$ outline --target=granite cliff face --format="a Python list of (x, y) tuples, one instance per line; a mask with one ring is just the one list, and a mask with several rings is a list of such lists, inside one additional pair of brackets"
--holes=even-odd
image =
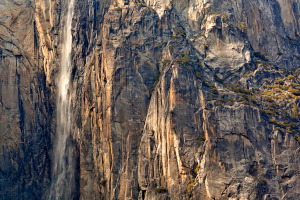
[(28, 1), (0, 1), (0, 8), (0, 81), (0, 102), (1, 106), (0, 117), (0, 156), (0, 195), (2, 199), (21, 199), (40, 198), (49, 183), (49, 175), (51, 168), (49, 160), (51, 136), (51, 132), (53, 111), (50, 104), (51, 92), (46, 82), (44, 69), (40, 59), (41, 51), (38, 46), (38, 40), (34, 23), (34, 2)]
[[(90, 199), (300, 199), (300, 151), (299, 109), (300, 95), (300, 3), (296, 0), (228, 0), (224, 1), (210, 0), (149, 0), (145, 1), (113, 0), (79, 0), (75, 2), (72, 26), (73, 41), (71, 85), (72, 129), (76, 165), (75, 198)], [(57, 79), (61, 66), (63, 30), (68, 4), (66, 0), (3, 0), (0, 4), (0, 71), (0, 137), (0, 197), (6, 199), (47, 199), (52, 179), (53, 151), (56, 132), (56, 113)]]

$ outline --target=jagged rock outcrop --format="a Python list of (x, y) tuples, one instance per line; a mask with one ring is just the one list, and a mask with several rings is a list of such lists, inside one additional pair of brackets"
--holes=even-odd
[[(73, 18), (73, 62), (72, 80), (73, 138), (77, 148), (77, 158), (78, 172), (77, 176), (78, 198), (83, 199), (300, 199), (299, 166), (299, 91), (300, 87), (299, 78), (300, 5), (299, 1), (231, 0), (226, 1), (208, 0), (152, 0), (142, 1), (118, 0), (84, 0), (75, 2), (75, 10)], [(52, 153), (52, 142), (55, 134), (55, 106), (57, 75), (60, 68), (62, 33), (68, 1), (57, 0), (15, 1), (7, 0), (0, 4), (1, 16), (0, 44), (1, 70), (0, 101), (2, 108), (0, 115), (1, 153), (0, 172), (0, 197), (11, 199), (46, 198), (51, 180)]]

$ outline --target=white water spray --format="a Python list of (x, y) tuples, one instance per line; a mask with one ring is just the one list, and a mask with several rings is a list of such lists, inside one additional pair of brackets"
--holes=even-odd
[(55, 139), (53, 155), (54, 157), (53, 162), (54, 164), (52, 174), (52, 186), (51, 184), (49, 199), (73, 199), (75, 194), (75, 177), (74, 175), (75, 171), (74, 152), (74, 148), (72, 148), (72, 139), (71, 130), (72, 120), (70, 91), (71, 87), (70, 82), (71, 72), (72, 68), (71, 63), (72, 39), (72, 34), (71, 30), (72, 26), (72, 20), (74, 9), (74, 0), (70, 0), (68, 5), (68, 9), (64, 29), (64, 38), (62, 46), (61, 67), (58, 82), (57, 109), (57, 120), (56, 139)]

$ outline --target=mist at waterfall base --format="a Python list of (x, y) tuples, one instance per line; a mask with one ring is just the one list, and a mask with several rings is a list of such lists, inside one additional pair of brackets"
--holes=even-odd
[(70, 82), (72, 66), (71, 62), (72, 42), (72, 20), (74, 9), (74, 0), (70, 0), (68, 3), (68, 8), (63, 31), (63, 42), (62, 47), (61, 62), (60, 73), (58, 78), (57, 91), (57, 125), (53, 149), (53, 157), (52, 176), (51, 181), (52, 181), (49, 193), (49, 199), (76, 199), (76, 186), (75, 173), (76, 169), (75, 164), (75, 148), (73, 144), (72, 134), (71, 133), (72, 121), (71, 100), (70, 96), (71, 84)]

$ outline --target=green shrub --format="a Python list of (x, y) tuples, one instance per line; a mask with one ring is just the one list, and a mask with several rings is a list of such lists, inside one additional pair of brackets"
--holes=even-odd
[(178, 35), (183, 35), (184, 34), (182, 29), (180, 28), (178, 29), (174, 32)]
[(266, 184), (268, 182), (264, 179), (261, 179), (259, 182), (262, 184)]
[(207, 98), (206, 101), (212, 101), (217, 99), (213, 97), (212, 97), (211, 98)]
[(190, 61), (190, 59), (187, 52), (184, 53), (180, 55), (183, 55), (183, 57), (179, 57), (179, 55), (175, 60), (180, 63), (184, 65), (191, 64)]
[(300, 91), (298, 89), (294, 89), (291, 85), (288, 90), (289, 92), (297, 96), (299, 96), (300, 95)]
[(216, 106), (218, 107), (224, 105), (220, 102), (216, 102), (215, 105)]
[(254, 74), (254, 72), (252, 72), (248, 74), (245, 74), (241, 77), (247, 77), (255, 75)]
[(200, 150), (202, 151), (199, 151), (199, 156), (203, 156), (204, 154), (204, 150)]
[(190, 196), (193, 190), (193, 188), (195, 184), (195, 179), (192, 179), (191, 182), (187, 187), (187, 195)]
[(174, 51), (174, 46), (172, 44), (170, 47), (170, 53), (173, 53)]
[(155, 9), (149, 6), (148, 9), (151, 9), (149, 10), (155, 11)]
[(163, 65), (164, 67), (168, 65), (171, 61), (172, 60), (166, 59), (164, 60), (163, 61)]
[(210, 87), (210, 86), (205, 80), (204, 82), (203, 80), (202, 85), (206, 87)]
[(215, 82), (216, 81), (220, 83), (223, 83), (223, 80), (221, 79), (216, 75), (214, 75)]
[(278, 120), (274, 119), (269, 119), (269, 122), (278, 126), (285, 129), (290, 130), (293, 125), (294, 124), (292, 124), (287, 121), (282, 122)]
[(206, 137), (204, 136), (200, 136), (199, 139), (201, 141), (206, 141)]
[(234, 101), (230, 101), (228, 104), (229, 106), (233, 106), (234, 105)]
[[(265, 61), (269, 61), (266, 57), (259, 52), (255, 52), (254, 55), (256, 57), (260, 58)], [(258, 59), (257, 62), (259, 61)]]
[(234, 102), (234, 99), (231, 97), (227, 99), (226, 98), (225, 102)]
[(156, 189), (157, 193), (164, 193), (168, 191), (166, 187), (160, 186), (162, 187), (159, 187)]
[(238, 27), (240, 31), (245, 32), (245, 31), (247, 28), (245, 22), (239, 22), (238, 25)]
[(294, 137), (294, 138), (300, 145), (300, 137), (297, 133)]
[(296, 83), (291, 83), (293, 87), (294, 87), (297, 88), (295, 87), (300, 87), (300, 84)]
[(275, 125), (279, 125), (281, 128), (282, 124), (280, 121), (279, 121), (275, 119), (269, 119), (269, 122), (275, 124)]
[(100, 185), (103, 186), (105, 185), (107, 181), (104, 179), (103, 178), (100, 182)]
[(265, 101), (270, 102), (274, 102), (272, 98), (273, 97), (267, 96), (266, 95)]
[(201, 68), (203, 68), (203, 64), (199, 59), (198, 62), (196, 64)]
[(269, 102), (268, 104), (270, 109), (276, 109), (277, 108), (277, 104), (274, 102)]
[(185, 35), (182, 29), (180, 28), (181, 29), (177, 29), (174, 33), (174, 34), (171, 38), (171, 40), (173, 40), (180, 37), (185, 37)]
[(274, 117), (278, 116), (277, 115), (277, 112), (273, 109), (268, 109), (261, 111), (264, 113), (262, 114), (268, 115)]
[(198, 172), (200, 169), (200, 165), (197, 165), (195, 171), (194, 169), (195, 173), (199, 173)]
[(298, 111), (296, 104), (294, 104), (292, 108), (292, 113), (291, 118), (294, 120), (298, 120), (299, 116)]
[(190, 59), (187, 52), (185, 52), (184, 55), (183, 60), (183, 64), (186, 64), (190, 63)]
[(159, 80), (160, 76), (160, 71), (157, 71), (156, 75), (155, 76), (155, 81), (153, 85), (155, 87), (157, 84)]
[(226, 23), (228, 21), (228, 17), (226, 12), (223, 13), (223, 18), (225, 21)]
[(210, 94), (216, 95), (214, 94), (218, 94), (218, 92), (217, 88), (213, 87), (215, 88), (211, 88), (210, 92), (212, 93)]
[(137, 3), (137, 5), (143, 7), (147, 7), (147, 5), (143, 3)]
[(252, 95), (252, 92), (251, 91), (247, 89), (243, 89), (240, 85), (236, 85), (234, 86), (230, 89), (236, 93), (240, 93), (250, 95)]
[(244, 102), (247, 102), (247, 105), (256, 106), (257, 106), (258, 103), (257, 103), (255, 99), (252, 99), (254, 98), (250, 95), (242, 93), (241, 95), (244, 100)]
[(284, 83), (284, 80), (279, 78), (276, 78), (275, 83), (281, 85), (285, 84)]
[(218, 98), (217, 101), (224, 103), (227, 102), (222, 98)]

